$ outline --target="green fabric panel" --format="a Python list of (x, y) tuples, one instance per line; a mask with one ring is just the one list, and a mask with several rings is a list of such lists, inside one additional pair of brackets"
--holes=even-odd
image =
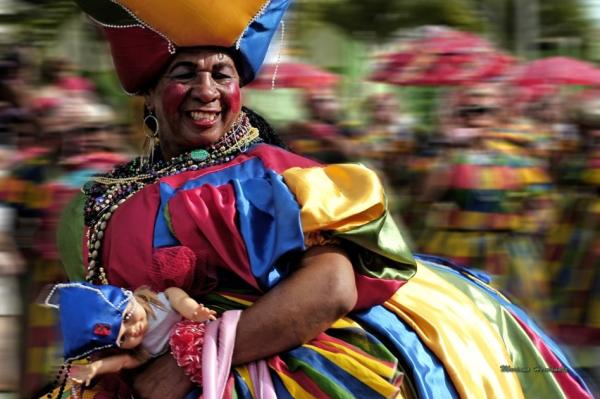
[[(412, 252), (390, 214), (386, 211), (381, 217), (369, 223), (346, 232), (335, 232), (333, 236), (343, 238), (369, 251), (358, 251), (358, 263), (354, 266), (359, 268), (362, 273), (368, 276), (386, 279), (394, 279), (407, 280), (415, 274), (416, 268)], [(394, 260), (395, 264), (388, 260)]]
[(450, 283), (473, 301), (502, 337), (513, 364), (506, 366), (518, 367), (529, 367), (530, 371), (517, 373), (525, 398), (567, 398), (552, 373), (538, 372), (533, 371), (535, 367), (545, 368), (549, 367), (527, 334), (508, 310), (502, 306), (481, 289), (474, 285), (467, 282), (458, 276), (451, 272), (442, 271), (436, 268), (429, 268), (434, 272)]
[(236, 310), (238, 309), (243, 310), (247, 308), (245, 304), (238, 302), (222, 296), (223, 293), (213, 291), (195, 299), (214, 310), (220, 313), (230, 310)]
[(85, 196), (80, 192), (66, 207), (61, 216), (57, 232), (57, 244), (63, 265), (68, 276), (71, 281), (80, 281), (84, 279), (83, 245), (84, 227), (84, 212)]
[(330, 327), (326, 332), (328, 335), (341, 340), (359, 348), (366, 353), (378, 359), (392, 363), (398, 363), (398, 358), (386, 347), (381, 343), (377, 343), (367, 338), (367, 336), (362, 328), (355, 327), (347, 328), (338, 328)]
[(290, 355), (286, 354), (281, 356), (291, 372), (296, 372), (300, 371), (304, 373), (330, 398), (347, 399), (353, 399), (356, 397), (343, 387), (331, 380), (307, 363)]
[(170, 215), (170, 208), (169, 206), (165, 206), (164, 210), (164, 214), (167, 225), (167, 226), (172, 235), (175, 236), (175, 231), (172, 224), (172, 219)]

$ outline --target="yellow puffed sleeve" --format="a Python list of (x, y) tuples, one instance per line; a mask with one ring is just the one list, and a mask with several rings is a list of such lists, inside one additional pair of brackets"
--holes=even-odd
[(305, 233), (322, 230), (334, 230), (342, 232), (364, 225), (382, 216), (385, 211), (385, 195), (379, 179), (375, 173), (362, 165), (354, 164), (336, 164), (323, 167), (303, 168), (292, 168), (287, 170), (282, 174), (286, 184), (295, 195), (301, 209), (301, 218), (303, 229)]

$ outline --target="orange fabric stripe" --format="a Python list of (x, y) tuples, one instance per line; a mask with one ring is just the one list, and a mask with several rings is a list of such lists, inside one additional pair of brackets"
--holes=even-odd
[(120, 0), (119, 3), (126, 7), (140, 19), (154, 29), (163, 34), (175, 44), (183, 47), (208, 45), (229, 47), (233, 45), (251, 21), (268, 1), (262, 0), (229, 0), (225, 1), (203, 0)]

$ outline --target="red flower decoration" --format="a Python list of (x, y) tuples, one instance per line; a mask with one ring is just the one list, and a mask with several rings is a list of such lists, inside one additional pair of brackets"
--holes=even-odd
[(110, 325), (106, 324), (99, 323), (94, 326), (94, 331), (93, 329), (94, 334), (98, 335), (99, 336), (106, 336), (110, 335)]
[(176, 361), (178, 366), (182, 367), (186, 375), (190, 377), (191, 381), (202, 386), (202, 351), (204, 339), (205, 328), (204, 323), (195, 322), (190, 320), (183, 320), (177, 324), (171, 335), (170, 342), (171, 352)]

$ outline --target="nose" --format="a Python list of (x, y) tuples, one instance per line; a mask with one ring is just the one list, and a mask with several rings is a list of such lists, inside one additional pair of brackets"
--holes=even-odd
[(203, 73), (199, 73), (198, 76), (193, 83), (193, 86), (191, 92), (191, 96), (196, 99), (204, 103), (209, 103), (216, 100), (219, 94), (214, 81), (211, 73), (205, 72)]
[(128, 336), (133, 337), (137, 336), (137, 330), (136, 326), (130, 326), (127, 332)]

